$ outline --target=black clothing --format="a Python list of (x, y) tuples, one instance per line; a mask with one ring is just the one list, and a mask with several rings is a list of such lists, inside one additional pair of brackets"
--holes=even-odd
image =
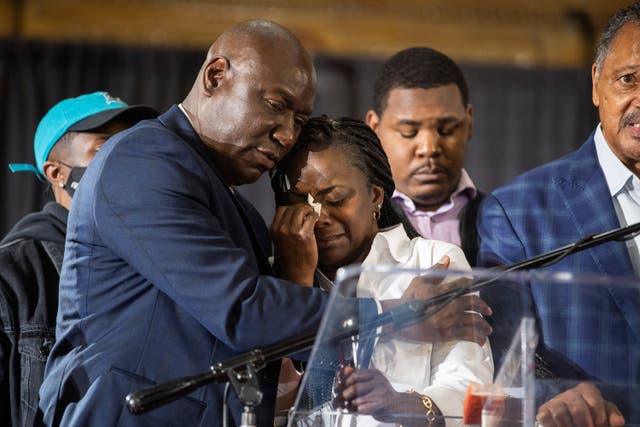
[(41, 211), (29, 214), (20, 220), (0, 242), (0, 247), (17, 240), (23, 238), (54, 242), (64, 244), (67, 225), (68, 210), (59, 204), (54, 202), (48, 202)]
[(476, 222), (480, 205), (485, 195), (483, 192), (478, 191), (475, 198), (471, 199), (462, 209), (460, 213), (460, 220), (459, 227), (462, 249), (471, 267), (477, 267), (477, 256), (479, 245), (479, 240)]
[(43, 378), (46, 360), (55, 339), (55, 326), (57, 310), (59, 274), (64, 246), (68, 212), (64, 207), (52, 201), (39, 212), (30, 214), (20, 220), (0, 243), (0, 426), (33, 426), (41, 417), (38, 411), (38, 391)]

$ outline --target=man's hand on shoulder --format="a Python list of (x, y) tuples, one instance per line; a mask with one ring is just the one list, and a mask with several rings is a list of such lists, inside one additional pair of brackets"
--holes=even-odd
[[(483, 316), (489, 316), (493, 313), (490, 308), (479, 296), (471, 294), (465, 294), (446, 303), (444, 307), (415, 325), (404, 328), (398, 331), (398, 335), (411, 340), (426, 342), (441, 342), (457, 340), (473, 341), (483, 346), (492, 330)], [(414, 278), (399, 300), (382, 301), (384, 310), (416, 300), (425, 300), (468, 286), (469, 279), (460, 279), (442, 283), (442, 278), (437, 276), (431, 277), (427, 275)], [(447, 269), (449, 264), (449, 258), (445, 256), (431, 269)]]

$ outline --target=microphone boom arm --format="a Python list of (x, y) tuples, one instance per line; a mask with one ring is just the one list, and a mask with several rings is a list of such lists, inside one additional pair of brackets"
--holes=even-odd
[[(255, 373), (268, 363), (279, 359), (289, 354), (310, 349), (315, 341), (316, 333), (305, 337), (272, 346), (262, 350), (253, 350), (236, 356), (211, 367), (207, 372), (181, 378), (128, 394), (125, 399), (129, 411), (134, 414), (141, 414), (188, 394), (199, 387), (215, 382), (220, 383), (230, 381), (245, 407), (258, 405), (262, 397)], [(452, 300), (471, 291), (478, 289), (498, 279), (500, 276), (467, 285), (426, 300), (414, 300), (397, 307), (388, 312), (381, 313), (374, 320), (358, 326), (355, 321), (330, 340), (342, 340), (363, 332), (372, 330), (388, 324), (400, 324), (404, 327), (417, 322), (434, 314)], [(626, 240), (640, 233), (640, 222), (632, 225), (603, 233), (587, 236), (577, 242), (499, 269), (501, 273), (547, 266), (573, 253), (613, 240)], [(437, 304), (441, 306), (429, 310)]]

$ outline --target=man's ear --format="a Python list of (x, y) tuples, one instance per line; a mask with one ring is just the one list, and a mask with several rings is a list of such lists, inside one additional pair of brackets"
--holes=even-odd
[(595, 63), (592, 66), (592, 101), (595, 107), (599, 107), (600, 101), (598, 92), (597, 87), (599, 80), (600, 75), (597, 75), (597, 67)]
[(62, 170), (59, 163), (51, 160), (46, 160), (43, 165), (43, 169), (45, 177), (49, 183), (53, 186), (58, 187), (62, 187), (65, 185), (67, 178)]
[(377, 128), (380, 121), (379, 117), (375, 111), (373, 110), (369, 110), (366, 114), (365, 123), (375, 132), (377, 132)]
[(469, 133), (468, 137), (469, 141), (472, 137), (473, 129), (473, 108), (471, 104), (469, 104), (471, 103), (467, 104), (467, 110), (466, 112), (468, 120), (469, 126)]
[(220, 86), (221, 81), (225, 78), (229, 68), (229, 63), (228, 59), (222, 56), (216, 56), (211, 58), (205, 68), (203, 74), (203, 91), (207, 96), (211, 96), (214, 90)]

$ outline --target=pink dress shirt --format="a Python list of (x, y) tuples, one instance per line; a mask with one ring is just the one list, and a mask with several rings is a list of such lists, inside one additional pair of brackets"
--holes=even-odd
[(395, 190), (391, 200), (401, 206), (406, 215), (417, 232), (424, 238), (445, 241), (461, 247), (461, 241), (459, 229), (460, 217), (460, 212), (465, 205), (476, 196), (477, 190), (467, 172), (463, 168), (460, 180), (456, 189), (451, 195), (448, 202), (435, 211), (422, 211), (417, 209), (413, 201), (406, 195)]

